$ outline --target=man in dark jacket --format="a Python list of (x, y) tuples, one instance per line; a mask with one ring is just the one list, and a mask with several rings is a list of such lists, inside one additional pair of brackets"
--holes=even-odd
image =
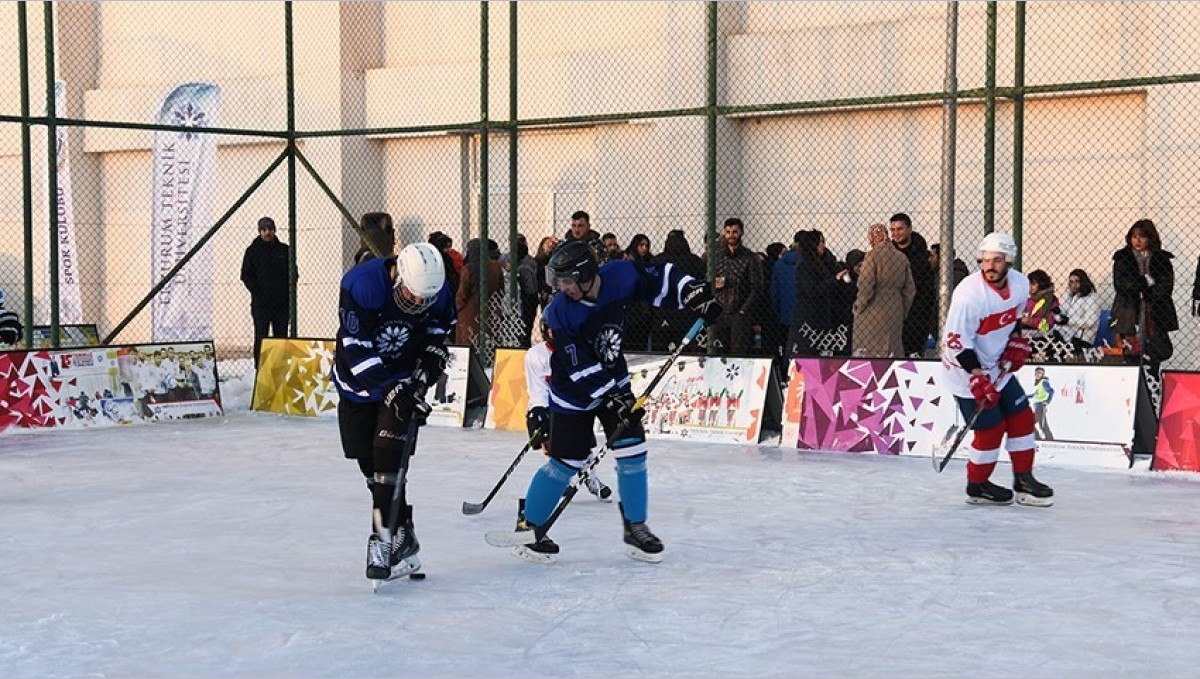
[(903, 345), (906, 356), (923, 356), (928, 338), (936, 332), (937, 306), (936, 274), (930, 265), (928, 248), (924, 237), (913, 231), (911, 218), (906, 213), (897, 213), (890, 218), (890, 233), (893, 244), (909, 261), (916, 289), (916, 295), (904, 322), (903, 333)]
[(590, 215), (585, 211), (580, 210), (573, 213), (568, 231), (564, 234), (563, 243), (575, 240), (580, 240), (588, 243), (596, 255), (598, 263), (603, 263), (609, 260), (608, 251), (601, 239), (600, 234), (590, 227)]
[(749, 355), (752, 349), (752, 326), (755, 320), (752, 316), (762, 292), (762, 277), (757, 256), (742, 245), (744, 226), (740, 219), (730, 218), (724, 221), (722, 241), (716, 255), (716, 277), (714, 283), (715, 297), (723, 306), (724, 312), (714, 327), (718, 343), (718, 354)]
[(251, 310), (254, 326), (254, 360), (257, 369), (262, 339), (270, 332), (271, 337), (286, 337), (290, 313), (290, 284), (295, 282), (295, 277), (289, 282), (289, 246), (277, 240), (275, 223), (267, 216), (258, 221), (259, 236), (246, 249), (242, 262), (241, 279), (251, 295)]

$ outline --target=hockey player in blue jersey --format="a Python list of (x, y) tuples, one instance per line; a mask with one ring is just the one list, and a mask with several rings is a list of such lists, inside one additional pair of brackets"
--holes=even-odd
[(342, 277), (339, 306), (339, 320), (332, 378), (339, 393), (338, 418), (343, 455), (358, 462), (372, 496), (372, 529), (368, 541), (366, 577), (377, 582), (419, 570), (419, 545), (413, 528), (412, 507), (407, 504), (402, 469), (407, 469), (409, 424), (423, 425), (431, 410), (424, 398), (424, 391), (444, 373), (449, 355), (444, 342), (454, 331), (456, 316), (440, 253), (426, 242), (407, 245), (396, 257), (369, 260), (351, 269)]
[[(547, 265), (547, 283), (558, 292), (543, 314), (554, 335), (555, 349), (551, 356), (549, 461), (536, 472), (527, 491), (523, 523), (517, 530), (534, 530), (548, 520), (564, 490), (588, 457), (593, 423), (599, 418), (617, 465), (618, 489), (628, 556), (657, 564), (662, 558), (663, 544), (646, 525), (648, 506), (647, 449), (641, 420), (644, 412), (637, 408), (621, 343), (629, 304), (640, 299), (657, 307), (694, 310), (712, 324), (722, 311), (707, 282), (690, 277), (672, 265), (644, 266), (625, 259), (599, 265), (591, 248), (583, 241), (569, 241), (555, 250)], [(516, 555), (535, 561), (547, 561), (559, 548), (546, 536), (518, 550)]]

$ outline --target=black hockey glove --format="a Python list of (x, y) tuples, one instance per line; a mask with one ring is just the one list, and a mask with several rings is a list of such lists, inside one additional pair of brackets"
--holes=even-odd
[(645, 414), (645, 410), (637, 406), (637, 400), (631, 392), (614, 391), (605, 395), (603, 408), (612, 413), (626, 426), (630, 426), (636, 422), (640, 422)]
[(424, 388), (433, 384), (444, 374), (450, 358), (449, 350), (443, 344), (433, 344), (425, 347), (417, 362), (417, 367), (414, 371), (414, 382), (420, 383)]
[(710, 284), (706, 281), (692, 280), (685, 284), (681, 293), (681, 300), (685, 308), (697, 313), (703, 318), (706, 325), (711, 325), (717, 321), (723, 312), (723, 306), (714, 298)]
[(418, 426), (424, 426), (432, 409), (423, 397), (425, 386), (418, 381), (414, 381), (397, 383), (387, 394), (384, 399), (384, 404), (392, 410), (399, 421), (406, 423), (412, 421)]
[(539, 406), (535, 406), (527, 412), (526, 420), (527, 430), (530, 437), (530, 442), (531, 447), (537, 449), (542, 447), (549, 439), (550, 419), (550, 413), (547, 407)]

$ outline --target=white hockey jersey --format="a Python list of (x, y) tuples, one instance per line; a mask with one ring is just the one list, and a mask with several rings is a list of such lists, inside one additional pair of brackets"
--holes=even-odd
[(530, 348), (526, 353), (524, 361), (527, 391), (529, 398), (527, 407), (531, 409), (535, 407), (548, 407), (549, 403), (550, 387), (549, 383), (551, 372), (550, 362), (552, 351), (547, 342), (543, 341)]
[[(970, 373), (958, 364), (957, 355), (966, 349), (973, 349), (983, 369), (995, 380), (1000, 372), (999, 362), (1000, 357), (1022, 314), (1029, 296), (1029, 280), (1023, 273), (1011, 269), (1007, 274), (1007, 286), (1001, 290), (993, 289), (978, 270), (965, 278), (954, 291), (940, 342), (940, 347), (943, 369), (941, 384), (956, 396), (967, 398), (972, 397), (969, 385)], [(995, 386), (999, 391), (1012, 376), (1008, 376)]]

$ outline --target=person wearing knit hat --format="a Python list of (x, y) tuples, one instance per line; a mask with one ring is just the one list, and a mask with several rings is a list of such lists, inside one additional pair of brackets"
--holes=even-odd
[(274, 220), (265, 216), (257, 221), (258, 236), (245, 250), (240, 278), (251, 296), (251, 312), (254, 328), (253, 357), (257, 368), (262, 339), (270, 333), (270, 337), (286, 337), (290, 315), (290, 294), (296, 280), (296, 273), (289, 282), (289, 246), (277, 240)]

